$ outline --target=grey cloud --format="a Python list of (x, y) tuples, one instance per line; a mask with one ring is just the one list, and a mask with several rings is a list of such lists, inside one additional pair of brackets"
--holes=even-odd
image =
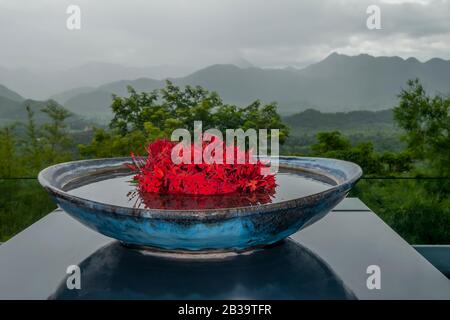
[[(0, 53), (0, 65), (11, 67), (27, 67), (51, 69), (66, 69), (92, 60), (138, 66), (161, 65), (180, 65), (203, 66), (208, 64), (229, 62), (240, 56), (259, 66), (303, 65), (321, 59), (332, 51), (355, 54), (365, 52), (377, 55), (399, 55), (404, 57), (415, 55), (421, 59), (428, 59), (435, 56), (450, 59), (450, 2), (444, 0), (428, 1), (422, 0), (417, 3), (413, 1), (403, 1), (337, 0), (308, 1), (288, 0), (184, 0), (136, 0), (130, 1), (106, 0), (50, 1), (0, 0), (0, 38), (2, 42)], [(69, 4), (78, 4), (82, 11), (82, 30), (70, 31), (65, 28), (66, 9)], [(378, 4), (382, 10), (382, 30), (371, 31), (366, 28), (366, 7), (371, 4)]]

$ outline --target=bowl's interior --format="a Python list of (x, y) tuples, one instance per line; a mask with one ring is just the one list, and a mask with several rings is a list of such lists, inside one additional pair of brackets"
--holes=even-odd
[(231, 193), (216, 195), (194, 195), (172, 194), (146, 193), (140, 192), (132, 181), (133, 175), (129, 172), (97, 175), (81, 182), (73, 182), (69, 184), (71, 188), (67, 190), (68, 194), (85, 199), (122, 207), (174, 210), (192, 210), (243, 207), (287, 201), (315, 194), (326, 190), (337, 184), (335, 181), (319, 175), (290, 169), (282, 169), (275, 175), (276, 183), (275, 189), (270, 192), (236, 193)]
[(276, 174), (277, 186), (274, 194), (233, 194), (214, 196), (196, 196), (141, 194), (134, 192), (135, 188), (130, 182), (133, 172), (123, 164), (132, 162), (130, 158), (118, 158), (89, 160), (70, 162), (56, 165), (43, 170), (39, 175), (39, 180), (44, 187), (57, 194), (113, 206), (134, 209), (198, 210), (224, 208), (233, 208), (284, 202), (301, 198), (320, 193), (346, 184), (350, 185), (360, 177), (362, 171), (357, 165), (347, 162), (333, 159), (282, 157), (280, 161), (280, 172)]

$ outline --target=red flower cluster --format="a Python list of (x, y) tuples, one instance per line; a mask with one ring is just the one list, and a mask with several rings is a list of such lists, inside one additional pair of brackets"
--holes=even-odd
[[(226, 147), (223, 141), (216, 141), (217, 137), (214, 137), (211, 142), (219, 143), (223, 149), (223, 163), (209, 163), (194, 164), (193, 158), (195, 153), (203, 152), (209, 144), (204, 142), (200, 150), (192, 143), (191, 148), (192, 162), (188, 163), (175, 164), (171, 159), (172, 149), (176, 144), (166, 140), (157, 140), (147, 146), (148, 157), (145, 161), (136, 158), (132, 152), (133, 164), (128, 166), (137, 172), (133, 180), (138, 183), (138, 188), (140, 192), (167, 194), (213, 195), (241, 192), (245, 193), (263, 191), (272, 193), (276, 185), (274, 175), (264, 175), (260, 172), (265, 165), (259, 161), (251, 165), (248, 160), (252, 156), (249, 151), (245, 152), (234, 146), (234, 164), (226, 164), (226, 153), (231, 151), (230, 147)], [(243, 164), (237, 164), (237, 158), (244, 156), (247, 161)]]

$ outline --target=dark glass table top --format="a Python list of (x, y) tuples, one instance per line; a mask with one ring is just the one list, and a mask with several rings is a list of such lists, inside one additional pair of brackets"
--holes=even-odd
[[(226, 299), (450, 299), (450, 281), (391, 229), (357, 198), (346, 199), (322, 220), (275, 245), (249, 254), (226, 257), (222, 259), (188, 259), (154, 255), (124, 247), (116, 241), (89, 230), (60, 210), (56, 210), (0, 246), (0, 299)], [(81, 290), (69, 290), (66, 285), (66, 267), (76, 264), (81, 268)], [(381, 271), (381, 289), (367, 289), (367, 267), (371, 265), (378, 265)]]
[(84, 287), (80, 290), (69, 290), (66, 285), (66, 281), (62, 281), (55, 293), (50, 297), (54, 299), (219, 299), (354, 299), (355, 297), (331, 269), (320, 258), (292, 240), (286, 240), (269, 248), (248, 254), (215, 259), (194, 259), (163, 257), (127, 248), (116, 242), (111, 243), (100, 249), (83, 261), (79, 266), (82, 271)]

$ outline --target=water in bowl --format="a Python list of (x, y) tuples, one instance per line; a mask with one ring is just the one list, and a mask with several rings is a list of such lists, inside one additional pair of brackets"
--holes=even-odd
[(131, 183), (133, 175), (118, 176), (108, 179), (104, 179), (80, 186), (67, 192), (70, 194), (85, 199), (111, 205), (126, 207), (177, 210), (186, 210), (224, 208), (229, 208), (281, 202), (303, 197), (318, 193), (328, 189), (336, 183), (324, 177), (311, 174), (306, 172), (290, 171), (285, 170), (276, 174), (276, 182), (277, 186), (272, 194), (263, 193), (241, 194), (232, 194), (209, 196), (175, 195), (147, 194), (142, 194), (136, 191), (136, 186)]

